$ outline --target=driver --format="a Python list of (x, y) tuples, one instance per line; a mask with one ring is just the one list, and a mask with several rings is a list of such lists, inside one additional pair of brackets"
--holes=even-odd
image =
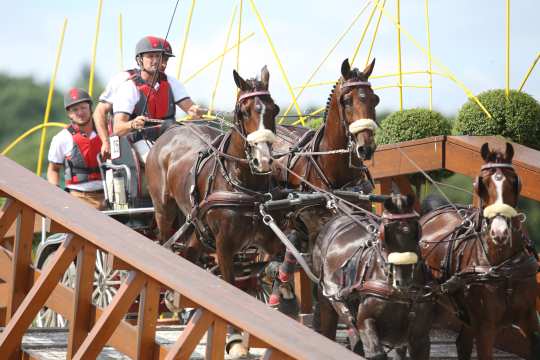
[(147, 36), (138, 41), (136, 48), (136, 59), (139, 69), (130, 70), (128, 80), (120, 84), (112, 97), (113, 111), (113, 131), (115, 135), (121, 136), (130, 134), (132, 143), (139, 156), (140, 160), (144, 163), (152, 142), (156, 140), (159, 135), (163, 125), (167, 126), (175, 122), (176, 105), (193, 118), (199, 118), (206, 112), (195, 104), (189, 96), (184, 86), (176, 79), (167, 75), (162, 71), (164, 58), (174, 56), (169, 44), (163, 39), (151, 36)]

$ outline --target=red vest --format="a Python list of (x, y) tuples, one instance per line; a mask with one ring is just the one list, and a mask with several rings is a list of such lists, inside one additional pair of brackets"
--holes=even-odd
[(80, 132), (79, 128), (75, 125), (70, 125), (66, 128), (72, 136), (74, 145), (70, 156), (66, 156), (64, 161), (65, 179), (66, 185), (83, 183), (93, 180), (100, 180), (101, 176), (98, 165), (97, 156), (100, 152), (102, 143), (98, 135), (91, 139)]
[(135, 84), (140, 94), (139, 100), (132, 114), (132, 119), (140, 115), (144, 115), (152, 119), (174, 119), (176, 110), (173, 93), (167, 80), (166, 74), (159, 72), (156, 89), (151, 87), (147, 82), (143, 80), (140, 74), (140, 70), (128, 70), (131, 79)]

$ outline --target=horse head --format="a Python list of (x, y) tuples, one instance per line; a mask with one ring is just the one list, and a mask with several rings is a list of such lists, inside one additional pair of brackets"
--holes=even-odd
[(368, 80), (373, 70), (375, 63), (375, 59), (361, 72), (356, 68), (352, 69), (347, 58), (342, 62), (341, 71), (342, 76), (336, 86), (335, 93), (339, 106), (339, 114), (340, 120), (346, 131), (349, 141), (349, 148), (357, 156), (360, 161), (369, 160), (372, 156), (376, 148), (375, 138), (374, 136), (377, 125), (375, 121), (376, 117), (375, 108), (379, 102), (379, 97), (374, 93)]
[(393, 196), (384, 202), (384, 210), (379, 232), (379, 238), (382, 252), (386, 255), (387, 261), (390, 267), (392, 279), (392, 286), (397, 289), (408, 289), (413, 285), (415, 270), (419, 260), (420, 249), (418, 243), (420, 238), (421, 230), (418, 220), (419, 216), (414, 210), (414, 195), (409, 194), (406, 196)]
[(481, 148), (481, 154), (485, 163), (481, 168), (481, 172), (474, 184), (474, 194), (478, 197), (483, 214), (484, 219), (483, 228), (496, 246), (503, 246), (508, 244), (512, 238), (512, 223), (513, 219), (517, 218), (518, 214), (515, 208), (518, 200), (521, 189), (521, 183), (520, 179), (512, 165), (512, 160), (514, 153), (513, 147), (510, 143), (506, 143), (506, 148), (504, 153), (497, 150), (490, 150), (487, 142)]
[(253, 174), (267, 174), (271, 172), (272, 156), (272, 144), (275, 140), (276, 127), (275, 126), (275, 118), (279, 111), (279, 107), (275, 104), (268, 91), (269, 81), (269, 73), (265, 65), (261, 71), (260, 78), (244, 80), (234, 69), (233, 74), (236, 85), (239, 89), (235, 111), (235, 125), (244, 139), (244, 150), (249, 163), (250, 168)]

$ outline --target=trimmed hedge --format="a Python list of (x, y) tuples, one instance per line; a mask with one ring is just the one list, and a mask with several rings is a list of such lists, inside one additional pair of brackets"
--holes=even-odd
[(489, 119), (479, 106), (472, 100), (470, 100), (462, 106), (454, 124), (453, 133), (457, 135), (501, 135), (513, 141), (533, 148), (540, 149), (540, 104), (531, 96), (526, 93), (510, 90), (508, 100), (505, 94), (505, 90), (497, 89), (480, 93), (477, 97), (487, 110), (489, 111), (493, 118)]
[(424, 138), (434, 136), (450, 134), (451, 126), (450, 122), (442, 115), (438, 112), (420, 108), (406, 110), (395, 112), (385, 118), (381, 125), (381, 128), (376, 131), (376, 140), (378, 144), (388, 144)]

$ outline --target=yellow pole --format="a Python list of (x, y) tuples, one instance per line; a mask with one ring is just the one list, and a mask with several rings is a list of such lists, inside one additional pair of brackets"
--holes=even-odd
[[(372, 50), (377, 36), (380, 23), (382, 16), (382, 12), (380, 12), (378, 18), (377, 22), (373, 36), (368, 53), (367, 57), (366, 58), (366, 62), (365, 67), (367, 67), (369, 63), (371, 56)], [(383, 3), (382, 7), (384, 8), (386, 3), (386, 0), (384, 0)]]
[(505, 92), (507, 99), (509, 95), (510, 79), (510, 26), (510, 0), (506, 0), (506, 68), (505, 75), (506, 83)]
[[(432, 56), (432, 61), (438, 66), (445, 71), (446, 74), (441, 74), (454, 82), (465, 92), (467, 96), (475, 102), (490, 119), (492, 119), (492, 116), (489, 112), (472, 92), (460, 81), (455, 77), (449, 69), (445, 66), (436, 58)], [(379, 11), (383, 12), (384, 16), (393, 22), (394, 26), (399, 27), (411, 42), (421, 51), (422, 51), (426, 57), (428, 54), (425, 48), (420, 45), (418, 41), (408, 32), (404, 29), (401, 26), (392, 15), (388, 14), (386, 10), (381, 7), (378, 0), (374, 0), (377, 4)]]
[[(235, 44), (227, 49), (226, 51), (215, 57), (196, 71), (185, 79), (183, 82), (185, 84), (192, 80), (207, 68), (217, 61), (221, 59), (223, 57), (230, 51), (236, 48), (238, 46)], [(250, 34), (241, 39), (240, 43), (242, 43), (255, 35), (252, 31)]]
[(120, 12), (118, 21), (119, 31), (119, 59), (120, 71), (123, 71), (124, 69), (123, 54), (123, 39), (122, 20), (122, 15)]
[[(214, 108), (215, 98), (219, 84), (223, 65), (224, 57), (222, 57), (219, 66), (215, 84), (212, 94), (210, 105), (208, 110), (207, 115), (211, 115), (213, 108)], [(224, 45), (223, 52), (225, 52), (228, 46), (229, 41), (232, 30), (233, 24), (236, 16), (237, 8), (236, 4), (233, 9), (233, 13), (232, 13)]]
[[(57, 50), (56, 57), (56, 61), (50, 83), (47, 102), (43, 123), (44, 125), (48, 123), (49, 116), (51, 108), (52, 101), (52, 97), (54, 92), (54, 86), (61, 55), (63, 45), (64, 37), (67, 26), (67, 18), (65, 18), (64, 21), (60, 39)], [(39, 177), (41, 175), (43, 155), (44, 148), (46, 136), (46, 126), (44, 126), (41, 136), (40, 143), (36, 173)]]
[[(266, 37), (278, 65), (283, 78), (285, 82), (289, 92), (291, 96), (297, 112), (297, 115), (301, 115), (302, 113), (296, 99), (294, 92), (278, 55), (271, 39), (264, 24), (260, 15), (254, 3), (254, 0), (250, 0), (250, 4), (252, 9), (255, 14), (260, 25)], [(305, 119), (301, 118), (301, 123), (304, 124), (304, 120)]]
[(539, 52), (536, 57), (529, 69), (520, 86), (518, 91), (521, 92), (525, 84), (533, 70), (536, 65), (540, 59), (540, 52)]
[(98, 41), (100, 25), (100, 21), (102, 10), (102, 0), (98, 0), (98, 12), (96, 18), (96, 28), (93, 42), (92, 55), (92, 59), (89, 79), (89, 83), (88, 92), (91, 97), (93, 93), (93, 86), (95, 69), (96, 55)]
[(428, 1), (430, 0), (425, 0), (425, 13), (426, 25), (427, 41), (428, 61), (428, 65), (429, 73), (428, 71), (429, 93), (429, 109), (432, 110), (432, 100), (433, 96), (432, 87), (432, 63), (431, 56), (430, 33), (430, 29), (429, 14)]
[(401, 50), (401, 37), (400, 14), (400, 0), (396, 0), (396, 4), (397, 22), (398, 26), (397, 27), (397, 39), (398, 57), (398, 61), (399, 83), (399, 93), (400, 107), (400, 111), (403, 111), (403, 88), (402, 84), (403, 82), (402, 73)]
[[(362, 44), (368, 29), (370, 25), (374, 15), (377, 8), (375, 4), (371, 13), (365, 26), (360, 39), (351, 58), (350, 64), (352, 68), (360, 48)], [(365, 8), (366, 6), (366, 9), (369, 4), (370, 3), (366, 3)], [(364, 8), (362, 11), (363, 12)]]
[(181, 70), (183, 65), (184, 56), (187, 45), (190, 28), (192, 20), (192, 16), (194, 11), (196, 0), (192, 0), (191, 6), (189, 11), (185, 29), (183, 43), (178, 62), (177, 68), (176, 79), (180, 79)]
[(243, 0), (240, 0), (239, 17), (237, 35), (236, 56), (236, 71), (239, 72), (240, 56), (240, 52), (241, 32), (242, 19), (243, 9)]
[(36, 131), (40, 129), (44, 129), (48, 127), (62, 127), (62, 128), (66, 127), (66, 123), (53, 122), (49, 122), (51, 123), (45, 123), (39, 124), (28, 130), (13, 141), (0, 153), (0, 155), (6, 155), (19, 143), (27, 137)]
[[(316, 68), (311, 74), (308, 78), (305, 83), (306, 86), (301, 87), (301, 88), (296, 95), (297, 100), (300, 97), (304, 90), (326, 61), (346, 35), (347, 35), (363, 13), (368, 7), (369, 3), (367, 3), (360, 11), (355, 17), (351, 23), (347, 28), (338, 38), (334, 44), (329, 50), (323, 59)], [(292, 108), (294, 104), (292, 102), (284, 113), (279, 122), (280, 124), (289, 113)]]

